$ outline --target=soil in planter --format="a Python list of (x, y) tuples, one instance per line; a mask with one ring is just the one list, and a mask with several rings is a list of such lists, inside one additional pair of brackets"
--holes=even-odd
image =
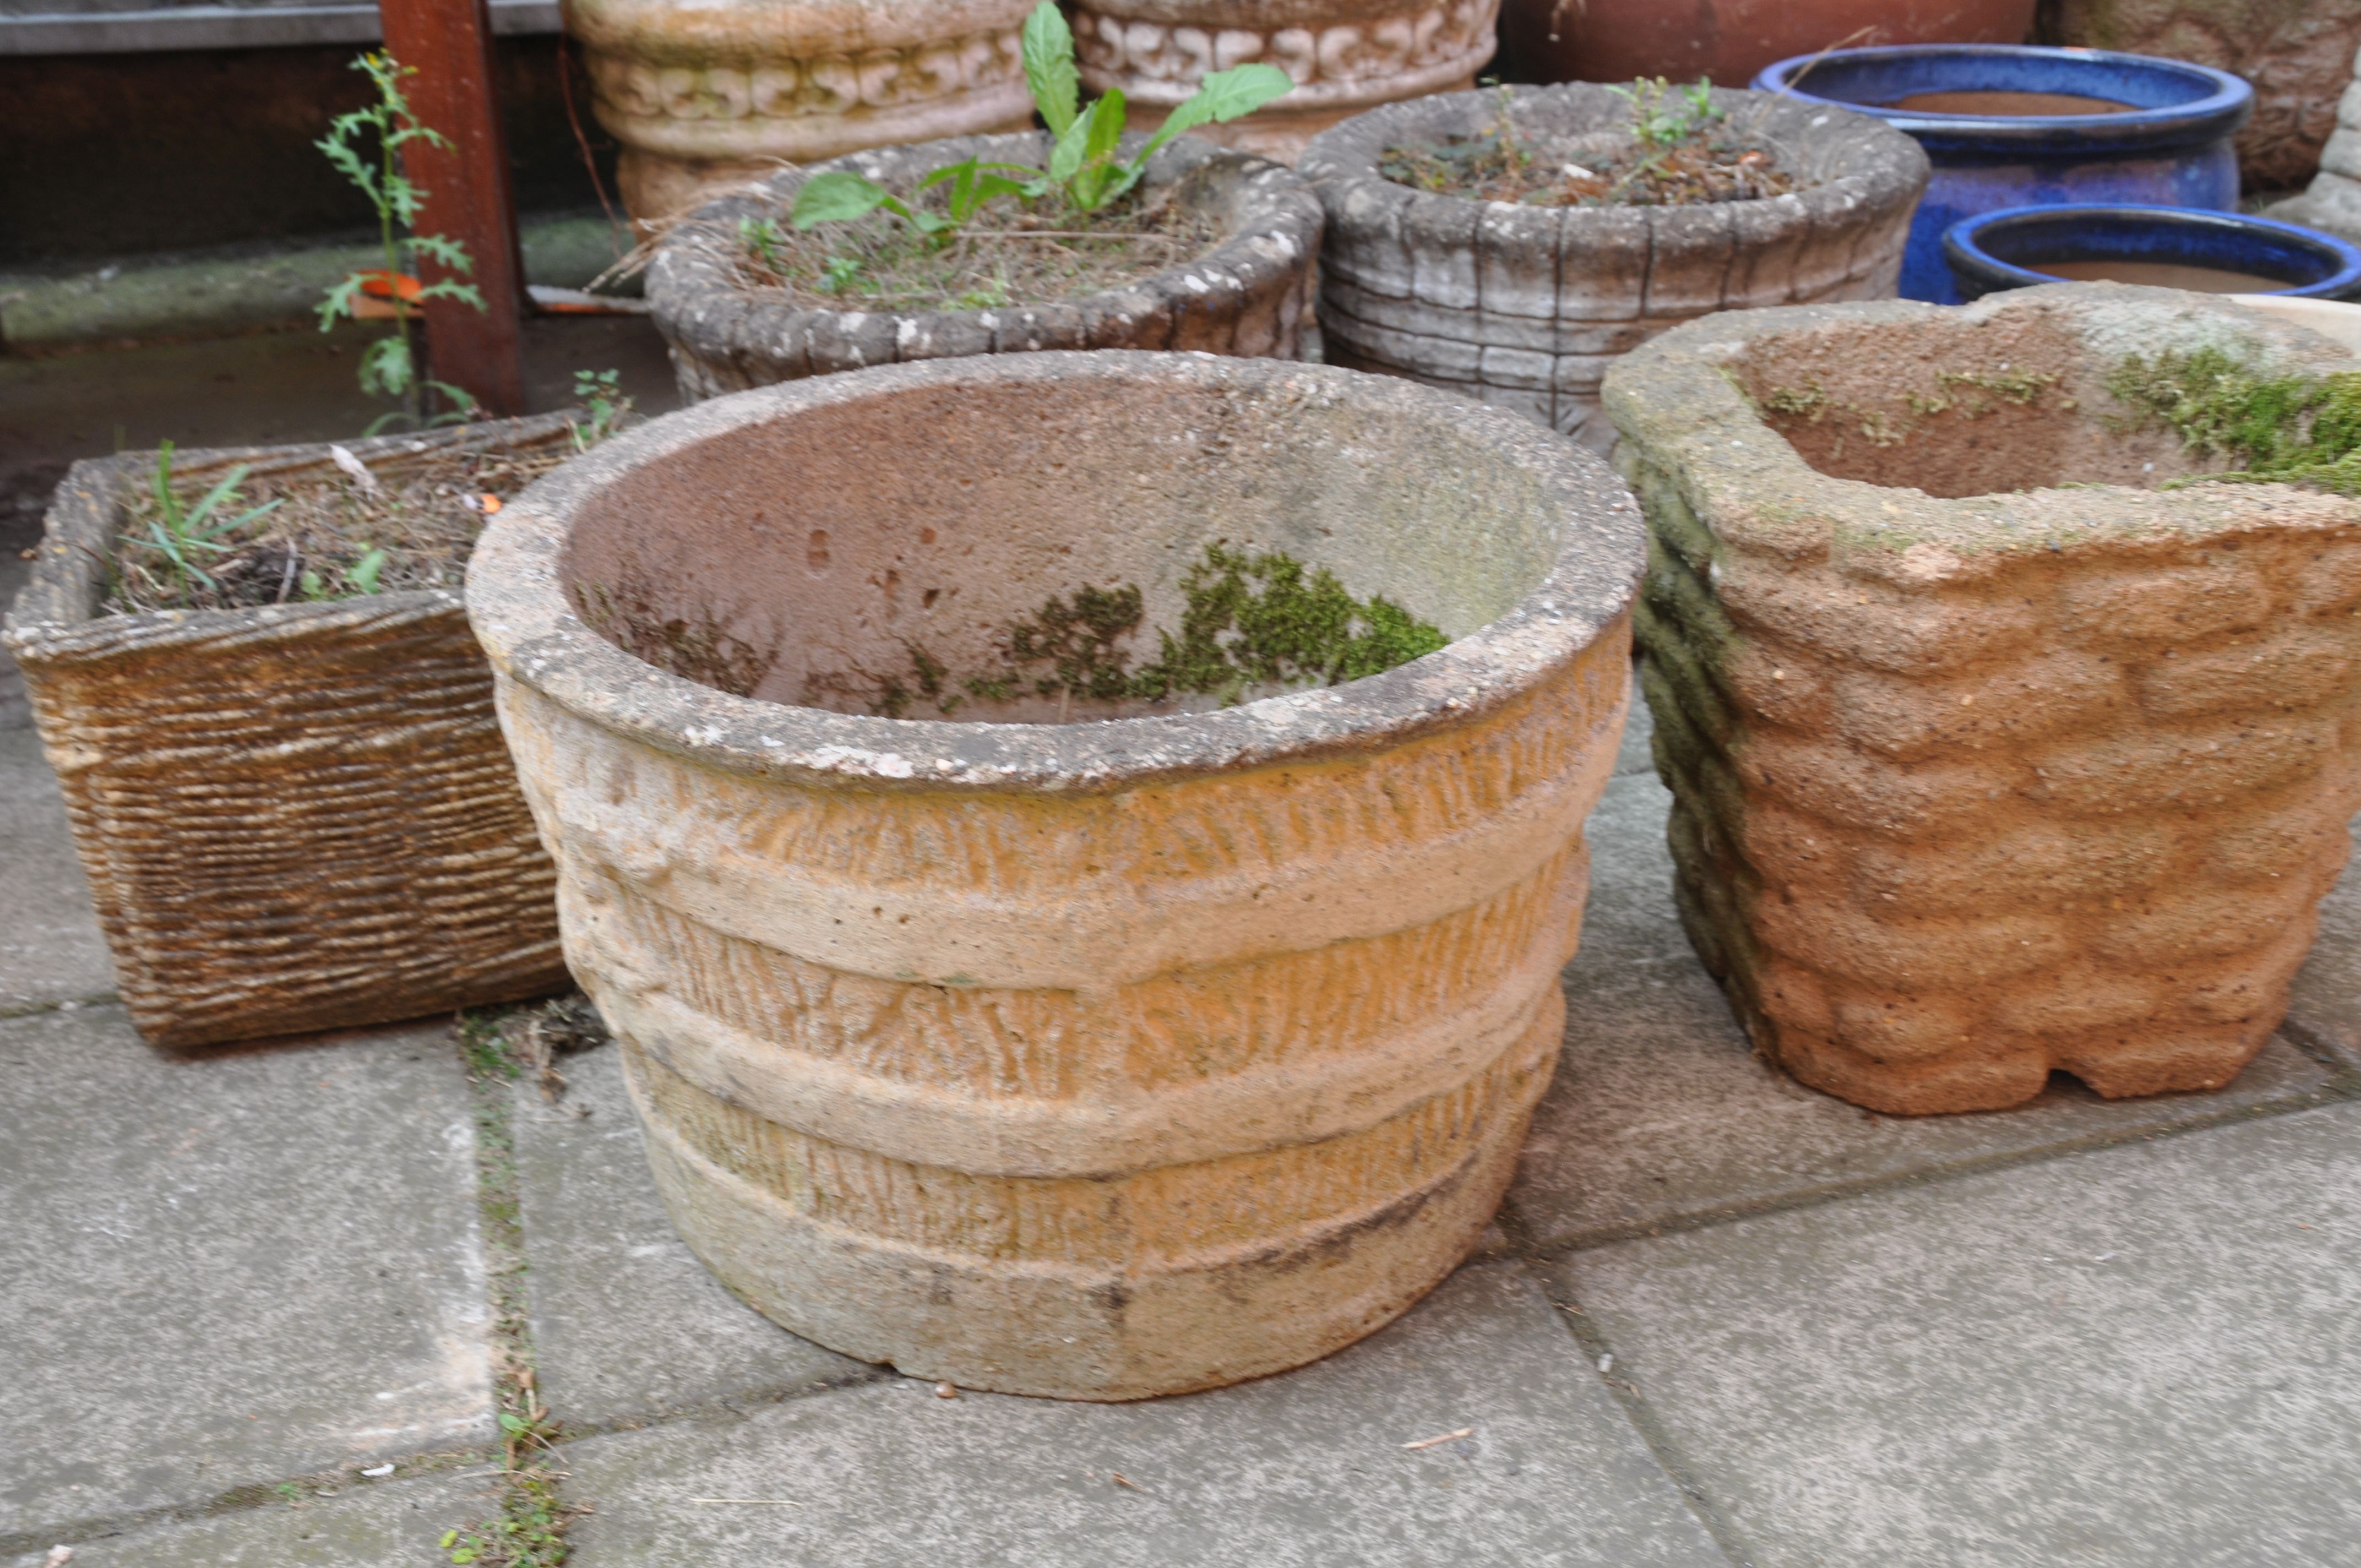
[[(100, 613), (118, 616), (169, 609), (217, 609), (335, 599), (461, 583), (468, 556), (489, 515), (576, 453), (570, 444), (554, 443), (530, 450), (441, 450), (375, 466), (368, 483), (338, 469), (248, 475), (192, 530), (197, 532), (268, 505), (271, 510), (205, 541), (176, 546), (191, 569), (179, 568), (157, 535), (170, 534), (151, 479), (128, 504)], [(182, 512), (195, 508), (224, 475), (213, 472), (170, 482)]]
[(1719, 112), (1702, 113), (1687, 103), (1667, 108), (1672, 96), (1659, 82), (1634, 84), (1633, 128), (1560, 137), (1535, 137), (1518, 133), (1510, 119), (1506, 99), (1491, 130), (1475, 137), (1454, 137), (1438, 146), (1387, 148), (1379, 159), (1378, 172), (1391, 181), (1431, 193), (1539, 206), (1687, 205), (1761, 199), (1794, 192), (1802, 182), (1781, 165), (1775, 149)]
[(2134, 105), (2111, 100), (2071, 94), (1989, 90), (1928, 92), (1908, 95), (1877, 106), (1908, 112), (1996, 117), (2009, 117), (2107, 115), (2133, 112)]
[[(1144, 201), (1133, 195), (1092, 213), (1003, 198), (985, 204), (946, 243), (923, 236), (882, 209), (851, 223), (829, 223), (798, 233), (784, 216), (741, 220), (735, 235), (741, 283), (752, 291), (782, 293), (799, 309), (972, 311), (1052, 302), (1118, 289), (1197, 258), (1219, 242), (1218, 228), (1165, 194)], [(942, 186), (918, 195), (897, 192), (912, 205), (943, 210)]]
[(2290, 287), (2288, 280), (2189, 264), (2111, 258), (2105, 259), (2048, 261), (2022, 264), (2047, 276), (2073, 280), (2105, 281), (2225, 294), (2277, 291)]

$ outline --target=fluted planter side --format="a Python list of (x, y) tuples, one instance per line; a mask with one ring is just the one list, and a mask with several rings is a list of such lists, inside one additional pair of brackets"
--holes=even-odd
[[(1574, 948), (1587, 880), (1579, 827), (1610, 770), (1628, 686), (1628, 613), (1642, 555), (1637, 509), (1603, 465), (1524, 425), (1402, 384), (1275, 361), (1103, 352), (881, 367), (712, 400), (604, 446), (504, 510), (470, 571), (469, 609), (500, 673), (502, 718), (559, 872), (567, 956), (621, 1039), (659, 1183), (683, 1235), (734, 1290), (785, 1325), (849, 1354), (969, 1387), (1111, 1400), (1214, 1386), (1301, 1364), (1373, 1331), (1439, 1281), (1474, 1245), (1498, 1202), (1564, 1026), (1557, 970)], [(893, 718), (796, 705), (795, 695), (842, 691), (815, 674), (929, 653), (956, 674), (1009, 615), (1072, 583), (1138, 582), (1155, 624), (1170, 624), (1184, 562), (1213, 538), (1315, 561), (1458, 634), (1447, 648), (1370, 678), (1211, 710), (1024, 724)], [(655, 651), (728, 649), (738, 696), (645, 664), (585, 627), (575, 606), (642, 603)]]
[(673, 214), (774, 171), (779, 164), (818, 161), (866, 148), (954, 136), (1020, 129), (1030, 123), (1032, 105), (1022, 71), (1019, 35), (1029, 0), (564, 0), (565, 27), (580, 44), (599, 123), (623, 145), (618, 181), (630, 214), (642, 222)]
[[(1327, 211), (1320, 313), (1328, 362), (1415, 378), (1518, 411), (1600, 448), (1611, 444), (1612, 429), (1598, 416), (1599, 379), (1615, 358), (1677, 323), (1719, 310), (1893, 296), (1913, 208), (1928, 175), (1927, 159), (1907, 137), (1864, 116), (1812, 110), (1752, 93), (1716, 91), (1713, 101), (1734, 116), (1752, 117), (1801, 166), (1807, 188), (1780, 198), (1693, 206), (1562, 208), (1515, 205), (1414, 191), (1378, 172), (1386, 149), (1487, 133), (1498, 122), (1499, 93), (1457, 93), (1371, 110), (1318, 137), (1299, 164)], [(1603, 86), (1579, 84), (1510, 89), (1512, 123), (1522, 135), (1560, 137), (1627, 126), (1630, 103)]]
[(1075, 6), (1074, 27), (1083, 82), (1093, 93), (1117, 88), (1126, 93), (1135, 129), (1152, 130), (1168, 108), (1189, 98), (1208, 73), (1258, 60), (1285, 70), (1297, 85), (1284, 98), (1238, 121), (1205, 127), (1198, 134), (1283, 161), (1295, 162), (1312, 136), (1375, 105), (1468, 88), (1495, 50), (1495, 26), (1501, 0), (1292, 0), (1278, 6), (1251, 0), (1083, 0)]
[(2113, 400), (2106, 381), (2126, 355), (2211, 346), (2281, 369), (2353, 367), (2326, 340), (2201, 296), (2091, 284), (2026, 289), (1953, 310), (1896, 302), (1726, 314), (1669, 333), (1609, 372), (1605, 397), (1652, 529), (1651, 565), (1638, 620), (1660, 772), (1675, 795), (1670, 834), (1684, 924), (1761, 1048), (1801, 1080), (1883, 1112), (1992, 1109), (2030, 1100), (2059, 1069), (2109, 1097), (2223, 1087), (2272, 1035), (2347, 849), (2361, 748), (2361, 501), (2269, 484), (2146, 488), (2193, 469), (2178, 439)]
[[(735, 258), (741, 218), (783, 217), (811, 170), (776, 174), (759, 189), (708, 203), (667, 236), (650, 269), (646, 289), (653, 319), (668, 341), (685, 402), (807, 377), (879, 365), (965, 356), (1096, 348), (1180, 350), (1289, 359), (1311, 357), (1322, 215), (1320, 203), (1292, 170), (1182, 136), (1156, 155), (1144, 185), (1150, 193), (1176, 186), (1175, 199), (1213, 217), (1222, 237), (1207, 253), (1120, 290), (1046, 303), (967, 311), (809, 310), (744, 286)], [(851, 169), (894, 189), (967, 156), (1040, 165), (1049, 154), (1049, 137), (1027, 135), (954, 139), (851, 156), (821, 167)]]

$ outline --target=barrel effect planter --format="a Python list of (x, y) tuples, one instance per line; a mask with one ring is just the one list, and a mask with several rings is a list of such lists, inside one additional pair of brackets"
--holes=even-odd
[[(1862, 116), (1807, 110), (1754, 93), (1716, 92), (1714, 103), (1787, 148), (1807, 186), (1782, 198), (1691, 206), (1575, 208), (1522, 206), (1415, 191), (1383, 178), (1378, 165), (1388, 148), (1488, 133), (1497, 123), (1500, 95), (1481, 91), (1375, 109), (1318, 137), (1299, 166), (1327, 210), (1320, 313), (1328, 362), (1415, 378), (1517, 411), (1601, 449), (1612, 444), (1612, 427), (1598, 416), (1598, 381), (1614, 359), (1674, 324), (1715, 311), (1816, 301), (1892, 297), (1914, 203), (1928, 175), (1926, 158), (1907, 137)], [(1561, 137), (1628, 126), (1630, 102), (1604, 86), (1510, 88), (1512, 123), (1524, 137)]]
[(1074, 7), (1074, 28), (1083, 83), (1094, 94), (1119, 88), (1126, 95), (1134, 128), (1151, 132), (1170, 109), (1191, 96), (1207, 74), (1257, 60), (1284, 69), (1297, 85), (1282, 99), (1236, 121), (1203, 127), (1196, 134), (1283, 161), (1296, 160), (1312, 136), (1375, 105), (1468, 88), (1494, 53), (1498, 0), (1290, 0), (1276, 5), (1257, 0), (1083, 0)]
[[(470, 569), (469, 608), (500, 676), (503, 721), (559, 873), (567, 957), (620, 1039), (659, 1184), (683, 1236), (734, 1290), (780, 1323), (845, 1353), (968, 1387), (1123, 1400), (1215, 1386), (1301, 1364), (1367, 1334), (1422, 1296), (1472, 1248), (1497, 1205), (1565, 1024), (1556, 972), (1575, 948), (1587, 877), (1580, 824), (1609, 773), (1628, 689), (1628, 613), (1644, 549), (1636, 506), (1603, 465), (1531, 426), (1400, 383), (1285, 362), (1112, 352), (893, 366), (718, 399), (626, 434), (538, 485), (500, 516)], [(1139, 584), (1151, 626), (1176, 624), (1185, 561), (1219, 539), (1333, 567), (1355, 595), (1385, 594), (1457, 639), (1439, 652), (1361, 681), (1192, 713), (1089, 702), (1030, 724), (896, 719), (796, 703), (841, 691), (835, 671), (906, 665), (918, 647), (953, 673), (987, 655), (1004, 622), (1082, 584)], [(590, 630), (587, 616), (664, 663), (661, 669)]]
[(2105, 388), (2125, 354), (2213, 347), (2264, 367), (2354, 368), (2334, 345), (2257, 313), (2176, 292), (2089, 284), (2024, 289), (1950, 310), (1897, 302), (1757, 313), (1683, 327), (1618, 366), (1606, 392), (1652, 532), (1650, 571), (1638, 620), (1659, 769), (1676, 797), (1670, 828), (1684, 924), (1759, 1047), (1801, 1080), (1876, 1110), (1908, 1113), (1998, 1108), (2031, 1099), (2059, 1069), (2109, 1097), (2223, 1087), (2271, 1036), (2346, 852), (2361, 743), (2361, 502), (2273, 484), (2151, 488), (2193, 468), (2174, 433), (2140, 428)]
[[(315, 603), (109, 616), (97, 614), (128, 499), (153, 482), (155, 453), (78, 462), (59, 488), (34, 572), (7, 621), (4, 640), (21, 670), (133, 1024), (152, 1045), (181, 1047), (380, 1023), (548, 993), (568, 983), (557, 940), (553, 871), (519, 791), (492, 708), (492, 681), (455, 587)], [(569, 441), (566, 416), (544, 416), (421, 435), (352, 442), (348, 449), (384, 477), (427, 450), (461, 445), (538, 446)], [(327, 445), (177, 452), (176, 477), (216, 477), (241, 463), (258, 474), (335, 473)]]
[(564, 0), (565, 27), (580, 45), (599, 124), (622, 144), (618, 181), (627, 210), (642, 223), (688, 210), (728, 189), (766, 177), (784, 162), (811, 162), (865, 148), (952, 136), (1021, 129), (1031, 123), (1032, 104), (1023, 73), (1018, 33), (1031, 0)]
[[(646, 290), (655, 323), (667, 338), (684, 402), (807, 377), (898, 362), (1042, 350), (1115, 348), (1182, 350), (1290, 359), (1317, 356), (1314, 291), (1323, 222), (1320, 202), (1292, 170), (1183, 135), (1158, 152), (1143, 185), (1212, 218), (1222, 236), (1208, 253), (1124, 289), (1058, 302), (991, 310), (885, 312), (809, 310), (743, 284), (735, 260), (741, 218), (784, 220), (810, 170), (779, 173), (756, 189), (711, 203), (670, 232), (650, 268)], [(944, 164), (976, 157), (1042, 166), (1051, 148), (1045, 132), (1006, 137), (959, 138), (852, 156), (820, 167), (850, 169), (898, 191)]]

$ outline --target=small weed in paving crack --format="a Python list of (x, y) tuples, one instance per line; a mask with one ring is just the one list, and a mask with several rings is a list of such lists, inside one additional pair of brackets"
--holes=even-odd
[[(568, 1555), (564, 1534), (571, 1518), (588, 1509), (561, 1499), (558, 1475), (542, 1462), (561, 1433), (538, 1391), (523, 1282), (525, 1266), (510, 1086), (528, 1070), (510, 1042), (513, 1025), (538, 1046), (546, 1020), (569, 1002), (539, 1008), (473, 1010), (458, 1014), (458, 1048), (470, 1082), (477, 1133), (479, 1212), (487, 1255), (498, 1420), (502, 1440), (501, 1507), (498, 1517), (453, 1529), (441, 1541), (451, 1563), (494, 1568), (557, 1568)], [(541, 1058), (535, 1076), (546, 1070), (546, 1052), (527, 1047)]]

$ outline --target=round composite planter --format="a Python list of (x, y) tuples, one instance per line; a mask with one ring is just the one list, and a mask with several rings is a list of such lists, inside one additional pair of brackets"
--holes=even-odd
[(2350, 365), (2335, 345), (2258, 313), (2160, 291), (2085, 283), (2006, 292), (1956, 310), (1899, 302), (1752, 313), (1675, 331), (1617, 366), (1605, 390), (1654, 540), (1639, 615), (1659, 770), (1675, 795), (1671, 831), (1683, 921), (1761, 1048), (1803, 1081), (1882, 1112), (1995, 1109), (2031, 1099), (2059, 1069), (2109, 1097), (2222, 1087), (2269, 1038), (2346, 853), (2361, 740), (2361, 501), (2269, 484), (2147, 488), (2193, 469), (2176, 434), (2137, 425), (2105, 389), (2127, 354), (2214, 347), (2272, 373)]
[(821, 4), (800, 0), (563, 0), (566, 32), (578, 42), (593, 87), (597, 119), (621, 145), (618, 183), (630, 214), (642, 222), (684, 211), (726, 189), (774, 173), (780, 162), (803, 163), (919, 139), (1022, 128), (1030, 123), (1032, 104), (1022, 70), (1018, 34), (1032, 0), (904, 0)]
[[(1906, 299), (1959, 303), (1941, 249), (1941, 235), (1963, 218), (2001, 208), (2074, 203), (2127, 203), (2227, 211), (2236, 206), (2240, 181), (2232, 138), (2252, 112), (2253, 88), (2229, 72), (2176, 60), (2081, 49), (1960, 45), (1860, 49), (1781, 60), (1754, 79), (1758, 90), (1792, 93), (1798, 101), (1878, 115), (1918, 140), (1932, 159), (1935, 171), (1912, 226), (1899, 291)], [(1984, 104), (2025, 112), (1955, 113), (1891, 106), (1902, 100), (1941, 94), (1936, 101), (1974, 104), (1960, 94), (1993, 95)], [(2073, 99), (2131, 106), (2123, 110), (2082, 111)], [(2028, 112), (2059, 105), (2078, 108), (2072, 113)]]
[(1843, 41), (1873, 38), (1882, 43), (2022, 43), (2033, 24), (2035, 0), (1696, 0), (1675, 6), (1642, 0), (1504, 0), (1499, 25), (1506, 78), (1530, 82), (1628, 82), (1637, 77), (1664, 77), (1682, 83), (1703, 76), (1726, 85), (1748, 82), (1764, 66), (1792, 56), (1812, 54)]
[(1193, 94), (1205, 74), (1257, 60), (1284, 69), (1297, 84), (1283, 99), (1236, 121), (1202, 127), (1196, 134), (1291, 163), (1316, 132), (1375, 105), (1469, 87), (1495, 51), (1495, 22), (1501, 0), (1080, 0), (1073, 9), (1077, 50), (1084, 83), (1092, 92), (1124, 91), (1136, 129), (1152, 130), (1168, 110)]
[[(896, 366), (750, 392), (671, 415), (596, 450), (502, 511), (470, 569), (468, 606), (500, 674), (502, 719), (558, 872), (566, 958), (620, 1036), (658, 1181), (682, 1234), (733, 1290), (786, 1327), (851, 1354), (974, 1388), (1116, 1400), (1215, 1386), (1305, 1363), (1374, 1331), (1438, 1282), (1473, 1246), (1496, 1207), (1564, 1027), (1557, 971), (1575, 948), (1587, 877), (1580, 826), (1611, 767), (1628, 688), (1628, 615), (1643, 550), (1637, 506), (1601, 463), (1530, 426), (1400, 382), (1277, 361), (1104, 352)], [(987, 661), (1006, 622), (1085, 584), (1141, 586), (1150, 626), (1178, 625), (1183, 566), (1221, 540), (1331, 567), (1353, 594), (1385, 594), (1457, 639), (1442, 651), (1355, 683), (1189, 713), (1088, 703), (1036, 723), (896, 719), (795, 705), (851, 671)], [(623, 639), (751, 696), (666, 673), (588, 629), (577, 605)]]
[(2335, 127), (2337, 99), (2351, 79), (2355, 51), (2361, 47), (2361, 0), (2056, 0), (2045, 9), (2043, 40), (2064, 45), (2187, 60), (2230, 71), (2255, 84), (2256, 114), (2236, 138), (2240, 159), (2248, 188), (2282, 189), (2303, 184), (2321, 158), (2323, 143)]
[[(746, 286), (739, 276), (740, 219), (785, 217), (809, 170), (780, 173), (758, 188), (709, 203), (669, 232), (649, 270), (645, 290), (654, 321), (668, 342), (685, 402), (791, 379), (904, 361), (1047, 350), (1115, 348), (1182, 350), (1289, 359), (1314, 356), (1316, 266), (1323, 231), (1320, 202), (1292, 170), (1182, 136), (1152, 159), (1145, 184), (1150, 193), (1171, 187), (1174, 201), (1211, 217), (1222, 237), (1206, 254), (1121, 290), (1048, 303), (968, 311), (810, 310)], [(895, 190), (912, 185), (936, 167), (970, 157), (1041, 165), (1050, 151), (1046, 132), (1005, 137), (959, 138), (852, 156), (820, 167), (851, 169)]]
[[(1864, 116), (1821, 112), (1749, 93), (1716, 92), (1715, 102), (1785, 148), (1807, 181), (1802, 192), (1773, 199), (1691, 206), (1567, 208), (1515, 205), (1416, 191), (1384, 178), (1378, 166), (1389, 148), (1489, 133), (1498, 122), (1499, 95), (1479, 91), (1372, 110), (1318, 137), (1299, 164), (1328, 214), (1319, 309), (1327, 361), (1420, 379), (1518, 411), (1603, 449), (1614, 433), (1598, 414), (1598, 379), (1614, 358), (1677, 323), (1716, 311), (1814, 301), (1890, 297), (1927, 161), (1909, 138)], [(1546, 141), (1628, 126), (1630, 101), (1601, 85), (1510, 89), (1516, 131)]]
[(2248, 292), (2341, 300), (2361, 284), (2361, 248), (2313, 229), (2244, 214), (2148, 206), (2070, 205), (2004, 209), (1956, 224), (1944, 236), (1944, 251), (1958, 293), (1971, 301), (1993, 291), (2075, 280), (2093, 269), (2115, 281), (2228, 294)]

